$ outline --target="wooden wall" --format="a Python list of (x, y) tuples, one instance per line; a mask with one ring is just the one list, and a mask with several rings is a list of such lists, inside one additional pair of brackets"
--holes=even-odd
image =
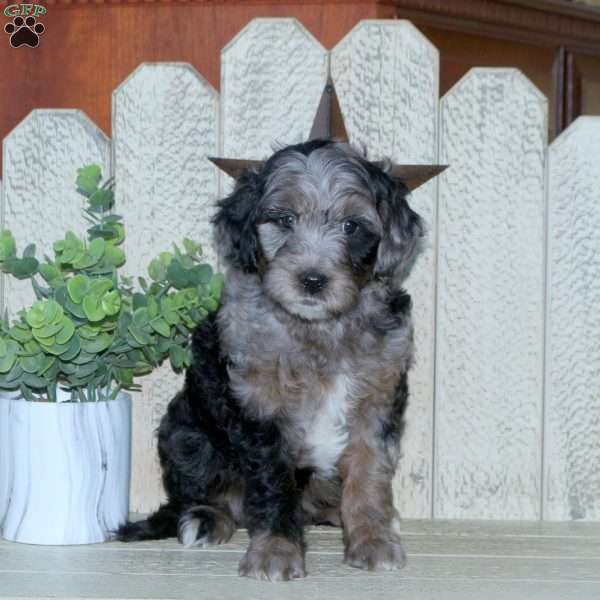
[[(444, 93), (474, 66), (517, 67), (549, 98), (549, 134), (552, 139), (580, 114), (600, 114), (600, 9), (578, 6), (567, 0), (453, 0), (449, 2), (432, 0), (39, 0), (48, 10), (40, 20), (47, 26), (38, 48), (10, 48), (7, 34), (0, 42), (0, 140), (34, 108), (80, 108), (110, 137), (110, 93), (143, 61), (182, 61), (192, 64), (218, 91), (220, 50), (254, 17), (296, 17), (326, 49), (331, 49), (360, 19), (380, 17), (410, 19), (440, 51), (440, 94)], [(13, 1), (3, 0), (1, 6), (9, 6)]]

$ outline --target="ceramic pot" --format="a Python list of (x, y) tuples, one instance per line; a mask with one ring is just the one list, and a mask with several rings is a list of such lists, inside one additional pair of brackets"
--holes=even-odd
[(26, 401), (14, 394), (0, 393), (0, 535), (8, 540), (34, 544), (85, 544), (105, 541), (116, 527), (126, 520), (128, 514), (131, 446), (131, 396), (120, 392), (115, 400), (92, 402), (64, 402), (66, 392), (62, 393), (57, 402)]

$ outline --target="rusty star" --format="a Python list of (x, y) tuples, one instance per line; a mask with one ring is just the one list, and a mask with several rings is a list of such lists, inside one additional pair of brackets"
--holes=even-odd
[[(349, 139), (345, 126), (340, 106), (333, 82), (329, 79), (324, 89), (309, 136), (309, 140), (320, 138), (335, 138), (340, 141), (348, 143)], [(392, 164), (389, 172), (392, 177), (400, 179), (409, 189), (413, 191), (446, 169), (448, 165), (416, 164)], [(210, 157), (208, 159), (224, 172), (233, 178), (238, 179), (245, 169), (252, 168), (259, 168), (266, 162), (265, 160)], [(374, 164), (381, 166), (382, 162), (374, 162)]]

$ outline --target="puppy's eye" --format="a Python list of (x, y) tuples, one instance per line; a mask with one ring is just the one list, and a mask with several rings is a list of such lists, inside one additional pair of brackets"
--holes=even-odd
[(287, 214), (289, 215), (283, 215), (278, 218), (277, 221), (279, 225), (285, 228), (292, 228), (296, 223), (297, 219), (295, 215)]
[(357, 222), (350, 220), (348, 220), (343, 222), (342, 227), (343, 232), (348, 235), (352, 234), (357, 230), (358, 226)]

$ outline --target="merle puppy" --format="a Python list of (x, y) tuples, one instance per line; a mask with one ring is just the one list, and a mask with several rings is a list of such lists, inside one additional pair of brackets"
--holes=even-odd
[(343, 527), (346, 563), (363, 569), (391, 569), (401, 567), (405, 560), (398, 534), (398, 516), (393, 506), (391, 481), (397, 464), (407, 396), (407, 371), (411, 365), (413, 340), (410, 297), (397, 284), (414, 258), (423, 229), (418, 215), (408, 207), (406, 186), (341, 142), (316, 140), (278, 150), (260, 169), (244, 171), (230, 196), (220, 201), (214, 221), (218, 246), (229, 267), (220, 310), (201, 324), (193, 334), (194, 363), (186, 375), (185, 386), (171, 402), (158, 430), (158, 447), (168, 501), (145, 521), (123, 524), (117, 538), (126, 541), (177, 536), (185, 546), (218, 544), (228, 541), (238, 525), (249, 529), (250, 545), (238, 568), (241, 575), (270, 580), (286, 580), (305, 576), (303, 525), (327, 523)]

